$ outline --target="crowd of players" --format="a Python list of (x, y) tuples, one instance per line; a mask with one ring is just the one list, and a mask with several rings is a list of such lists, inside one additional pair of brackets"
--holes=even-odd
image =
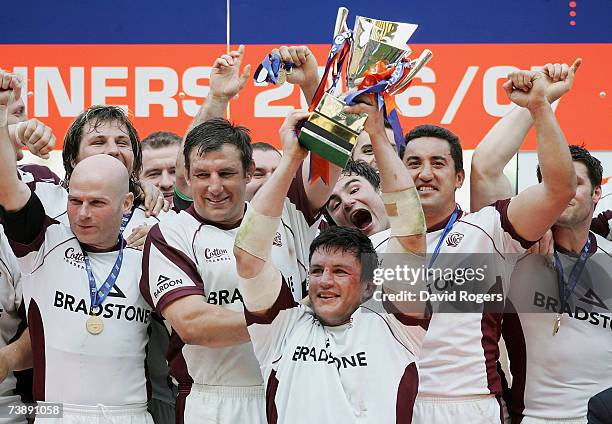
[[(419, 125), (408, 132), (398, 153), (383, 114), (368, 95), (345, 111), (368, 113), (365, 127), (345, 169), (332, 166), (329, 184), (309, 181), (308, 153), (297, 143), (296, 128), (309, 112), (291, 112), (279, 131), (282, 154), (268, 143), (252, 143), (248, 129), (222, 119), (228, 103), (246, 85), (251, 67), (242, 65), (243, 47), (217, 58), (210, 74), (210, 93), (184, 136), (159, 131), (141, 140), (126, 114), (116, 106), (92, 106), (75, 119), (64, 138), (63, 159), (66, 175), (63, 182), (45, 166), (19, 165), (23, 147), (46, 158), (56, 142), (54, 132), (41, 121), (27, 118), (21, 96), (21, 76), (0, 70), (0, 197), (2, 229), (0, 244), (0, 380), (0, 422), (26, 422), (20, 401), (62, 403), (62, 418), (45, 418), (43, 409), (35, 419), (71, 423), (374, 423), (587, 423), (612, 423), (612, 345), (609, 289), (612, 285), (612, 245), (609, 240), (611, 212), (605, 211), (593, 218), (601, 193), (603, 166), (584, 147), (567, 144), (550, 104), (570, 92), (579, 63), (546, 65), (542, 70), (512, 72), (503, 87), (516, 108), (492, 128), (474, 151), (471, 166), (469, 213), (456, 203), (455, 194), (465, 177), (460, 140), (452, 131), (433, 125)], [(448, 311), (443, 300), (375, 305), (373, 293), (398, 294), (410, 288), (402, 281), (390, 279), (377, 288), (372, 277), (388, 254), (398, 255), (409, 268), (459, 268), (461, 258), (485, 254), (492, 291), (503, 294), (505, 310)], [(536, 132), (539, 183), (515, 195), (503, 171), (533, 126)], [(275, 52), (295, 66), (286, 79), (299, 86), (309, 103), (319, 83), (316, 60), (307, 47), (281, 47)], [(499, 343), (503, 336), (508, 353), (512, 382), (502, 372)], [(586, 319), (574, 307), (578, 298), (591, 301)], [(540, 300), (531, 311), (523, 308), (522, 296)]]

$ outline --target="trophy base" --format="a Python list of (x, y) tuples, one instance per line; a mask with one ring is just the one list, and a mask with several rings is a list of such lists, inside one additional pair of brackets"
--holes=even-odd
[(322, 157), (328, 161), (342, 168), (346, 165), (350, 157), (354, 143), (347, 142), (336, 135), (316, 125), (309, 121), (306, 121), (301, 129), (298, 140), (301, 145), (308, 150)]
[(339, 167), (343, 168), (349, 160), (351, 152), (364, 125), (367, 115), (363, 113), (357, 114), (345, 113), (344, 109), (346, 105), (343, 101), (326, 92), (308, 120), (304, 123), (298, 138), (301, 145)]

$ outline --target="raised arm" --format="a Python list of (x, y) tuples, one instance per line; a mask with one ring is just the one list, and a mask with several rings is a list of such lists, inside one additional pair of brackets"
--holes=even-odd
[[(498, 200), (509, 198), (514, 194), (510, 182), (503, 172), (504, 168), (518, 151), (533, 123), (530, 111), (522, 107), (517, 107), (496, 123), (477, 146), (472, 157), (470, 181), (470, 209), (474, 212)], [(578, 57), (571, 67), (566, 64), (546, 64), (542, 71), (547, 83), (546, 94), (547, 100), (551, 103), (557, 100), (571, 89), (574, 79), (574, 75), (582, 61)], [(531, 71), (521, 71), (510, 74), (509, 78), (513, 83), (515, 87), (523, 83), (525, 87), (531, 88)]]
[[(345, 109), (350, 113), (368, 113), (368, 118), (365, 124), (365, 129), (370, 137), (376, 161), (379, 167), (381, 183), (382, 197), (389, 220), (391, 231), (385, 254), (394, 254), (382, 259), (382, 267), (388, 271), (396, 266), (418, 269), (423, 267), (425, 263), (426, 241), (426, 228), (424, 214), (420, 203), (419, 196), (411, 176), (387, 138), (385, 130), (383, 113), (374, 106), (374, 99), (370, 97), (364, 97), (361, 103)], [(424, 280), (408, 282), (393, 278), (385, 278), (383, 284), (385, 294), (393, 294), (405, 291), (416, 292), (420, 289), (424, 289)], [(409, 302), (403, 301), (389, 301), (395, 307), (395, 311), (414, 318), (422, 318), (425, 312), (426, 304), (419, 301), (418, 297)]]
[(308, 104), (311, 103), (319, 83), (318, 68), (317, 60), (307, 46), (282, 46), (277, 49), (273, 49), (272, 52), (278, 54), (283, 62), (289, 63), (293, 64), (293, 68), (287, 75), (287, 82), (298, 85), (303, 93)]
[[(209, 93), (187, 130), (183, 139), (183, 143), (187, 134), (195, 127), (204, 122), (212, 118), (223, 118), (230, 100), (236, 96), (243, 88), (246, 84), (250, 75), (251, 65), (247, 64), (241, 72), (240, 69), (244, 55), (245, 49), (244, 45), (240, 45), (239, 49), (222, 55), (216, 59), (211, 69), (210, 82), (210, 89)], [(191, 191), (185, 180), (185, 171), (183, 151), (183, 144), (178, 154), (175, 170), (176, 178), (176, 187), (179, 192), (187, 197), (191, 197)]]
[(538, 159), (542, 175), (542, 182), (526, 189), (511, 200), (507, 212), (509, 220), (519, 236), (526, 240), (536, 241), (552, 226), (575, 194), (576, 186), (576, 178), (570, 153), (563, 133), (557, 122), (546, 94), (547, 85), (545, 75), (540, 72), (528, 72), (526, 78), (520, 81), (508, 81), (503, 85), (509, 98), (518, 105), (527, 109), (533, 120), (536, 133)]
[[(366, 121), (364, 130), (368, 132), (371, 140), (376, 162), (379, 168), (381, 184), (386, 211), (389, 217), (392, 229), (391, 236), (402, 245), (403, 250), (421, 255), (426, 252), (424, 216), (413, 180), (408, 170), (404, 165), (386, 135), (383, 112), (374, 105), (374, 99), (370, 96), (362, 96), (362, 103), (346, 108), (347, 113), (367, 113), (368, 117)], [(400, 211), (394, 205), (396, 201), (405, 202), (404, 196), (410, 196), (411, 206), (414, 210), (409, 211), (410, 216), (404, 216), (398, 221)], [(399, 229), (412, 227), (413, 221), (417, 223), (418, 229), (414, 232)]]
[(240, 279), (240, 288), (246, 308), (252, 313), (263, 314), (272, 306), (277, 298), (281, 288), (282, 278), (279, 271), (272, 265), (270, 256), (273, 240), (279, 224), (285, 199), (293, 179), (300, 165), (307, 155), (307, 151), (300, 147), (298, 143), (295, 128), (299, 121), (308, 117), (308, 112), (297, 111), (289, 114), (279, 132), (284, 146), (284, 154), (279, 165), (268, 181), (261, 187), (252, 200), (249, 208), (243, 219), (235, 241), (234, 251), (237, 269)]
[(17, 75), (0, 70), (0, 204), (7, 212), (13, 212), (21, 210), (27, 203), (31, 195), (30, 189), (18, 177), (15, 159), (15, 151), (11, 142), (8, 129), (8, 106), (14, 98), (18, 98), (21, 94), (21, 77)]
[[(287, 74), (287, 82), (298, 85), (303, 93), (308, 104), (311, 103), (319, 83), (318, 66), (316, 59), (307, 46), (282, 46), (271, 51), (280, 55), (282, 61), (290, 63), (294, 65), (290, 73)], [(341, 170), (337, 165), (330, 164), (330, 170), (329, 183), (325, 184), (320, 179), (312, 184), (309, 181), (310, 166), (306, 166), (302, 167), (302, 177), (310, 211), (313, 216), (325, 205), (331, 194), (332, 189), (340, 174)], [(309, 164), (310, 160), (308, 158), (305, 163)], [(283, 151), (286, 149), (283, 144)]]

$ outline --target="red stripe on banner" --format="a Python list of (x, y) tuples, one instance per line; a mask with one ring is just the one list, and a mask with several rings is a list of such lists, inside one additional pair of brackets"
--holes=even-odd
[[(208, 77), (211, 65), (217, 56), (225, 53), (225, 45), (2, 45), (3, 57), (0, 67), (27, 74), (26, 90), (33, 93), (27, 100), (28, 116), (37, 118), (50, 125), (60, 140), (75, 115), (93, 103), (123, 104), (129, 109), (141, 137), (158, 130), (170, 130), (182, 135), (208, 91)], [(433, 60), (418, 75), (411, 87), (395, 98), (404, 131), (424, 123), (443, 125), (459, 135), (465, 148), (472, 149), (497, 120), (512, 108), (501, 87), (508, 72), (552, 62), (572, 62), (577, 56), (584, 59), (573, 88), (559, 103), (556, 112), (567, 139), (574, 144), (585, 144), (590, 150), (608, 150), (612, 131), (612, 81), (601, 71), (612, 68), (611, 44), (437, 44), (431, 45), (410, 45), (416, 53), (428, 48), (434, 52)], [(300, 99), (299, 90), (291, 85), (257, 85), (251, 80), (231, 106), (233, 120), (251, 128), (254, 141), (268, 141), (280, 148), (278, 129), (287, 113), (296, 108), (307, 109), (308, 105)], [(248, 45), (244, 63), (256, 64), (275, 45)], [(329, 51), (329, 45), (312, 45), (312, 49), (322, 67)], [(535, 149), (535, 140), (532, 133), (524, 147), (531, 150)]]

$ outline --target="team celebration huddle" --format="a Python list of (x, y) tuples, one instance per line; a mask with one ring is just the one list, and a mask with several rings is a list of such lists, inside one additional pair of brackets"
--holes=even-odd
[[(425, 51), (413, 59), (407, 42), (417, 26), (358, 17), (353, 31), (346, 27), (347, 10), (341, 8), (322, 77), (314, 54), (305, 46), (281, 46), (269, 52), (258, 67), (244, 63), (245, 46), (219, 56), (211, 67), (210, 90), (189, 127), (180, 135), (161, 130), (141, 139), (127, 111), (115, 105), (92, 105), (77, 116), (64, 135), (24, 113), (25, 81), (20, 74), (0, 70), (0, 388), (0, 422), (117, 423), (245, 423), (579, 424), (612, 422), (612, 213), (601, 203), (604, 168), (588, 150), (565, 137), (551, 103), (571, 93), (582, 59), (509, 73), (502, 88), (515, 107), (489, 130), (465, 165), (460, 137), (444, 127), (416, 121), (407, 131), (400, 126), (394, 96), (403, 92), (436, 52)], [(252, 142), (249, 129), (225, 119), (227, 106), (253, 78), (259, 83), (297, 85), (310, 108), (289, 113), (278, 131), (281, 150), (265, 142)], [(537, 183), (517, 193), (504, 171), (534, 127), (537, 144)], [(24, 149), (46, 160), (58, 138), (63, 140), (63, 180), (45, 166), (22, 163)], [(469, 205), (458, 205), (455, 192), (469, 185)]]

